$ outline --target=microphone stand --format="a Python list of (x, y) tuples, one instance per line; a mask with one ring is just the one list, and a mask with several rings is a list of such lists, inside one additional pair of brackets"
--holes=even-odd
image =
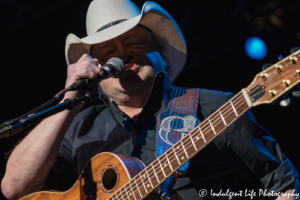
[(46, 118), (50, 116), (65, 110), (67, 109), (70, 110), (81, 103), (90, 103), (94, 101), (98, 98), (98, 94), (96, 90), (91, 90), (89, 91), (88, 91), (82, 96), (71, 99), (66, 99), (63, 103), (59, 104), (56, 105), (25, 118), (19, 120), (19, 122), (15, 124), (12, 124), (8, 123), (12, 120), (7, 121), (0, 125), (0, 139), (9, 137), (23, 131), (26, 128), (41, 121)]

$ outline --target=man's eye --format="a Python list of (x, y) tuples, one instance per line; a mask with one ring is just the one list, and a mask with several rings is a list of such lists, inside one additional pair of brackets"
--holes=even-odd
[(105, 52), (104, 57), (105, 57), (113, 53), (113, 51), (110, 51), (106, 53)]
[(134, 43), (129, 43), (129, 46), (141, 45), (145, 44), (140, 42), (136, 42)]

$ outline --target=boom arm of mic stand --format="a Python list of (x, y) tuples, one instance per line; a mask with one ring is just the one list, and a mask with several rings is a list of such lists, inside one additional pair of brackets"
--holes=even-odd
[(43, 111), (37, 113), (29, 117), (20, 120), (17, 124), (13, 125), (8, 125), (2, 124), (0, 127), (0, 139), (9, 137), (23, 131), (26, 128), (41, 121), (42, 120), (50, 116), (65, 110), (68, 109), (70, 110), (81, 103), (89, 103), (97, 99), (98, 95), (98, 94), (95, 89), (90, 91), (87, 91), (83, 96), (65, 100), (66, 101), (62, 103), (51, 107)]

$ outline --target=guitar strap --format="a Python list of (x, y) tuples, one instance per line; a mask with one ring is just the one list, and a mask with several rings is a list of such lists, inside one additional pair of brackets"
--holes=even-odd
[[(157, 142), (156, 147), (157, 155), (160, 156), (180, 140), (196, 126), (200, 124), (200, 121), (197, 117), (197, 113), (199, 94), (200, 88), (190, 88), (180, 87), (174, 86), (170, 93), (170, 101), (169, 99), (167, 110), (163, 112), (158, 115), (157, 132)], [(176, 180), (170, 175), (160, 186), (162, 191), (162, 198), (169, 199), (168, 195), (171, 193)], [(179, 169), (179, 174), (186, 173), (188, 169), (189, 161), (182, 165)]]

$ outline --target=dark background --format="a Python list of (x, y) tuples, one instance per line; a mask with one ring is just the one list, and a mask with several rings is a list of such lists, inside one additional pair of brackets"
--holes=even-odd
[[(290, 54), (290, 49), (295, 46), (300, 46), (300, 0), (201, 0), (169, 1), (157, 0), (156, 2), (166, 9), (178, 23), (185, 36), (188, 48), (188, 60), (185, 68), (174, 84), (179, 86), (196, 87), (221, 90), (236, 93), (250, 84), (256, 74), (262, 70), (261, 66), (265, 63), (276, 63), (279, 54), (286, 56)], [(86, 36), (85, 21), (86, 12), (90, 1), (70, 0), (45, 0), (41, 1), (27, 0), (1, 0), (0, 5), (0, 31), (1, 35), (0, 72), (1, 99), (0, 110), (0, 123), (19, 116), (42, 104), (48, 100), (64, 87), (67, 68), (64, 53), (66, 34), (73, 33), (80, 37)], [(300, 170), (300, 164), (298, 160), (299, 129), (300, 115), (299, 117), (300, 100), (292, 98), (292, 105), (287, 108), (282, 108), (278, 104), (258, 106), (252, 109), (259, 124), (271, 133), (281, 146), (283, 152), (294, 164), (296, 169)], [(261, 60), (254, 60), (248, 57), (244, 49), (244, 44), (248, 37), (259, 37), (266, 42), (268, 50), (266, 57)], [(21, 133), (7, 139), (0, 140), (0, 180), (3, 177), (7, 160), (7, 154), (25, 134)], [(144, 2), (140, 0), (133, 0), (141, 8)], [(1, 192), (0, 199), (4, 198)]]

